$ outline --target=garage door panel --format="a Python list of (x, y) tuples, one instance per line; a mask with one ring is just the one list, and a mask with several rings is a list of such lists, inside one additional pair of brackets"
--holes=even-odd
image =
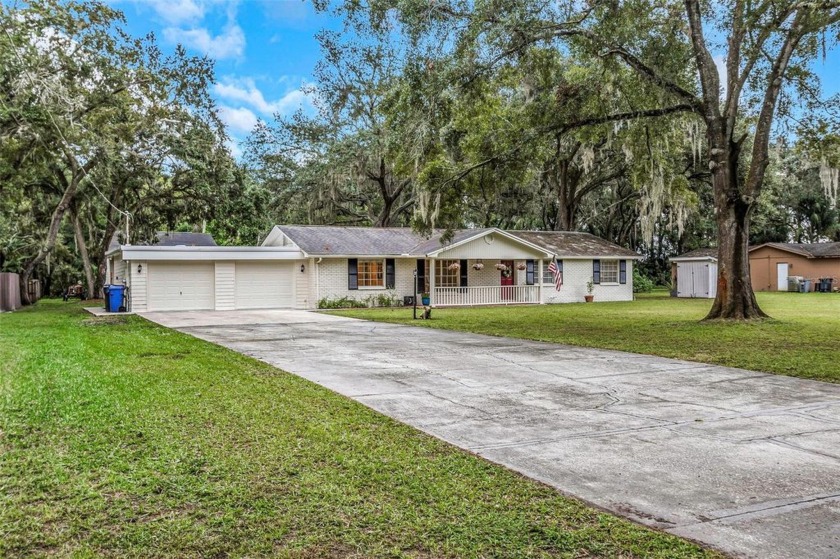
[(288, 263), (264, 263), (236, 262), (236, 279), (235, 300), (237, 309), (278, 308), (289, 308), (294, 306), (294, 264)]
[(215, 306), (215, 294), (214, 263), (149, 263), (148, 268), (148, 308), (153, 311), (176, 310), (212, 310)]

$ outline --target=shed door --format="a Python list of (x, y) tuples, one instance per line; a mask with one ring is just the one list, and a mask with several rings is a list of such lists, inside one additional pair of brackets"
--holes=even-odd
[(149, 311), (184, 310), (210, 310), (215, 308), (215, 272), (213, 263), (149, 263), (147, 280), (148, 306)]
[(788, 291), (788, 285), (789, 263), (777, 263), (777, 291)]
[(677, 297), (706, 298), (710, 297), (710, 274), (709, 263), (705, 262), (681, 262), (677, 264)]
[(235, 277), (235, 305), (237, 309), (245, 309), (290, 308), (294, 306), (294, 263), (262, 262), (237, 262)]

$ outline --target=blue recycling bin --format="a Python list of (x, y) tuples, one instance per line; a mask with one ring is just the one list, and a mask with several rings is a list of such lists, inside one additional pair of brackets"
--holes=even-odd
[(111, 286), (111, 285), (107, 284), (103, 286), (104, 300), (105, 311), (107, 312), (111, 312), (110, 299), (109, 294)]
[(119, 312), (121, 307), (123, 306), (123, 301), (125, 286), (121, 285), (110, 285), (108, 290), (106, 293), (106, 312)]

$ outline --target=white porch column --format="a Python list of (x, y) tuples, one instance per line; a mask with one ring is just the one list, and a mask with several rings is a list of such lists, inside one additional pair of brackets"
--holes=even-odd
[(544, 304), (543, 295), (543, 266), (544, 262), (541, 257), (538, 261), (538, 277), (537, 275), (538, 290), (539, 304)]
[(435, 300), (435, 268), (436, 260), (433, 258), (430, 259), (429, 274), (429, 279), (430, 289), (429, 293), (430, 297), (430, 307), (434, 306)]

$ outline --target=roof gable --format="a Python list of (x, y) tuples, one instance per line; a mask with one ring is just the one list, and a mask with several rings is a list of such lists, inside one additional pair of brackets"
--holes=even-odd
[(455, 238), (453, 242), (429, 252), (428, 256), (444, 258), (483, 258), (491, 259), (500, 257), (514, 259), (548, 258), (553, 254), (541, 247), (535, 245), (508, 232), (495, 228), (477, 230), (474, 234), (460, 238)]

